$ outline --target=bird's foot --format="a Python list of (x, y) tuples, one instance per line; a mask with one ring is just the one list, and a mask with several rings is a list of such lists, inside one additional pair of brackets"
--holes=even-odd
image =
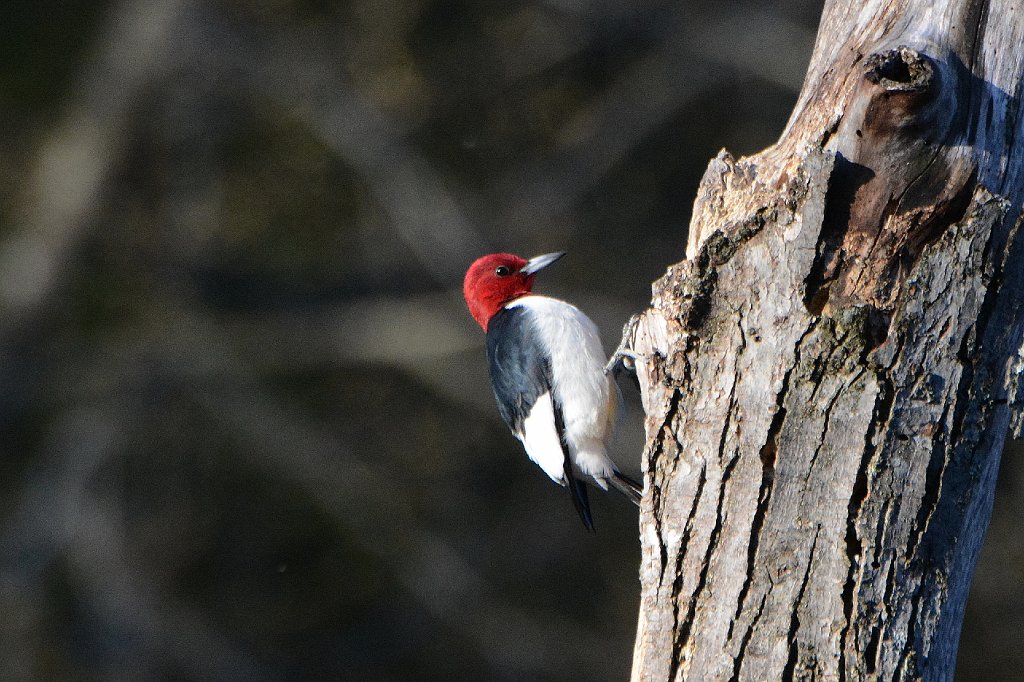
[(632, 345), (636, 328), (640, 318), (640, 313), (632, 316), (624, 326), (620, 344), (613, 353), (605, 367), (605, 373), (618, 377), (624, 371), (636, 375), (636, 361), (638, 357), (637, 353), (632, 350)]

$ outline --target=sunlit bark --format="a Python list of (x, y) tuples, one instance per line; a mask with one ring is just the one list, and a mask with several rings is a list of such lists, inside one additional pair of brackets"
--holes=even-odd
[(652, 305), (625, 330), (624, 347), (635, 359), (646, 412), (645, 494), (641, 519), (642, 595), (633, 680), (951, 679), (971, 574), (989, 517), (998, 460), (1011, 418), (1024, 286), (1024, 242), (1019, 233), (1024, 157), (1019, 110), (1024, 36), (1022, 8), (1007, 1), (828, 2), (803, 90), (781, 141), (757, 155), (737, 160), (724, 151), (711, 162), (697, 195), (686, 257), (654, 285)]

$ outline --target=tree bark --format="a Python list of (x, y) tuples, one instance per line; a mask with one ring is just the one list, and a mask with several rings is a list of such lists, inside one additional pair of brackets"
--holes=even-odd
[(965, 601), (990, 510), (999, 457), (1015, 407), (1024, 296), (1024, 240), (1020, 233), (1024, 155), (1020, 98), (1024, 52), (1024, 8), (1007, 0), (828, 1), (804, 87), (779, 143), (754, 156), (737, 160), (724, 151), (711, 162), (697, 194), (685, 258), (654, 284), (651, 307), (626, 325), (622, 349), (635, 363), (646, 414), (645, 489), (641, 515), (642, 597), (633, 669), (633, 680), (951, 680)]

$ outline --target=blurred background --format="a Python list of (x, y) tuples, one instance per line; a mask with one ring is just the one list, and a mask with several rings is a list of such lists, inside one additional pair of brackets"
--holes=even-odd
[[(13, 2), (0, 7), (0, 558), (0, 680), (626, 680), (629, 671), (638, 599), (636, 510), (618, 496), (591, 495), (598, 534), (585, 534), (568, 498), (528, 461), (497, 415), (487, 379), (482, 334), (463, 308), (460, 277), (474, 257), (494, 250), (571, 253), (540, 280), (539, 290), (577, 302), (596, 319), (611, 351), (628, 316), (645, 307), (651, 281), (683, 255), (690, 205), (707, 161), (723, 146), (740, 155), (762, 149), (779, 135), (802, 80), (820, 12), (819, 2), (687, 2), (372, 0), (160, 0)], [(1023, 467), (1008, 454), (997, 493), (996, 512), (967, 614), (959, 667), (961, 680), (1022, 680), (1024, 616)], [(629, 384), (615, 456), (626, 471), (637, 474), (642, 437), (636, 394)]]

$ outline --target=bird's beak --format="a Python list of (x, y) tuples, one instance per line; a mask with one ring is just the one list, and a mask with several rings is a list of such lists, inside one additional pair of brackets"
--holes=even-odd
[(530, 259), (527, 263), (520, 271), (521, 274), (528, 275), (532, 275), (555, 262), (566, 254), (566, 252), (555, 252), (538, 256)]

